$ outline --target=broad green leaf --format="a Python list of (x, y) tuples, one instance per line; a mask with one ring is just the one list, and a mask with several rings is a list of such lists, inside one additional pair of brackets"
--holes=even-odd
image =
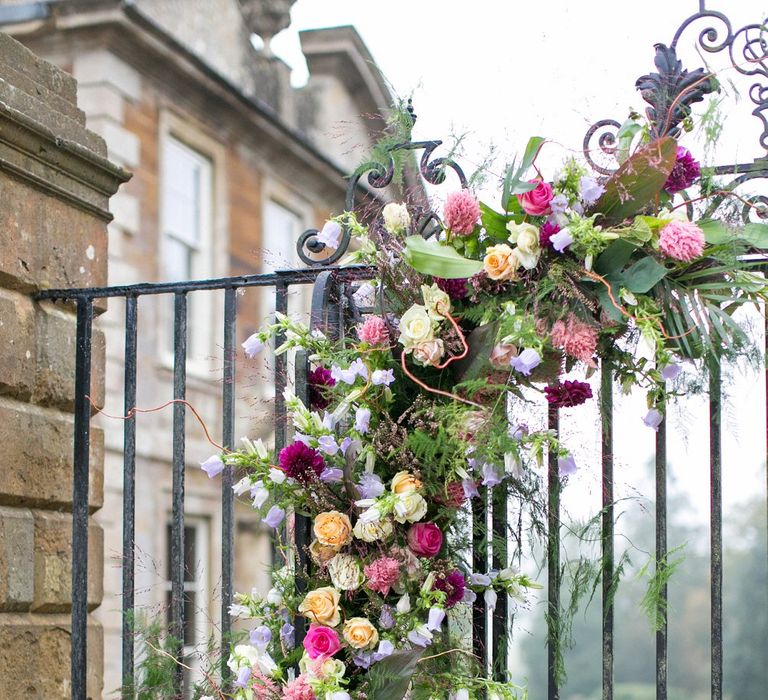
[(716, 220), (700, 220), (698, 224), (704, 233), (706, 242), (712, 245), (718, 245), (731, 241), (736, 237), (733, 232), (720, 221)]
[(652, 257), (646, 256), (632, 265), (626, 270), (621, 275), (623, 286), (633, 293), (645, 293), (649, 291), (662, 279), (666, 276), (667, 272), (666, 268)]
[(594, 271), (603, 276), (619, 272), (629, 261), (633, 253), (637, 250), (637, 246), (623, 239), (617, 239), (610, 244), (597, 259), (594, 266)]
[(397, 651), (377, 663), (368, 671), (369, 687), (368, 700), (401, 700), (406, 694), (418, 662), (424, 652), (420, 649), (415, 651)]
[(509, 232), (506, 227), (507, 223), (515, 220), (515, 216), (510, 216), (499, 213), (492, 209), (487, 205), (481, 202), (480, 204), (482, 224), (489, 236), (497, 240), (507, 240), (509, 236)]
[(740, 237), (754, 247), (761, 249), (768, 249), (768, 225), (757, 223), (750, 223), (745, 225)]
[(435, 241), (428, 241), (419, 236), (408, 236), (403, 258), (415, 270), (423, 274), (427, 274), (447, 279), (468, 278), (483, 269), (482, 261), (471, 260), (463, 257), (453, 248)]
[(605, 192), (587, 214), (600, 213), (603, 217), (602, 222), (608, 224), (618, 224), (627, 218), (636, 214), (655, 200), (660, 193), (675, 163), (677, 148), (676, 141), (670, 137), (665, 137), (650, 144), (627, 159), (605, 184)]
[(541, 147), (546, 140), (541, 137), (531, 137), (528, 142), (519, 168), (516, 168), (516, 160), (513, 161), (505, 176), (502, 193), (502, 205), (506, 212), (509, 210), (509, 205), (512, 195), (521, 194), (533, 190), (537, 184), (524, 181), (526, 173), (533, 163)]
[[(601, 282), (595, 292), (595, 293), (602, 307), (606, 314), (612, 321), (621, 322), (627, 320), (621, 312), (614, 304), (611, 299), (605, 286)], [(611, 284), (611, 288), (614, 298), (618, 299), (618, 290), (614, 284)]]
[(632, 120), (626, 120), (617, 133), (616, 140), (617, 138), (616, 156), (619, 163), (625, 162), (629, 155), (630, 148), (633, 141), (638, 132), (642, 130), (642, 125)]
[(455, 362), (455, 375), (457, 383), (474, 379), (489, 373), (490, 366), (489, 357), (494, 346), (499, 327), (497, 323), (491, 323), (474, 328), (468, 335), (467, 340), (470, 350), (466, 358)]

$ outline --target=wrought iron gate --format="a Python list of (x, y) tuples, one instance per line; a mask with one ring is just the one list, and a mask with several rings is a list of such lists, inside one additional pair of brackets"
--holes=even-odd
[[(337, 337), (366, 309), (356, 309), (350, 295), (355, 282), (372, 275), (370, 267), (335, 267), (350, 241), (347, 231), (339, 248), (318, 265), (312, 255), (324, 252), (315, 230), (309, 230), (297, 242), (301, 259), (311, 265), (306, 269), (200, 281), (45, 291), (37, 299), (74, 302), (77, 308), (76, 383), (74, 458), (72, 608), (72, 700), (86, 699), (87, 546), (90, 420), (91, 416), (90, 389), (94, 302), (104, 298), (125, 299), (124, 434), (123, 471), (123, 638), (122, 659), (124, 679), (130, 679), (134, 671), (134, 647), (131, 620), (134, 607), (135, 489), (136, 445), (137, 325), (143, 297), (162, 295), (174, 298), (173, 372), (173, 473), (171, 547), (171, 632), (180, 633), (184, 618), (184, 535), (187, 303), (188, 293), (224, 290), (222, 342), (225, 361), (222, 391), (222, 445), (228, 449), (234, 445), (237, 291), (251, 286), (274, 290), (276, 311), (286, 313), (290, 288), (313, 284), (311, 324)], [(669, 45), (674, 51), (683, 32), (696, 22), (713, 21), (698, 35), (699, 46), (708, 53), (727, 52), (736, 70), (757, 80), (748, 92), (764, 128), (759, 142), (768, 149), (768, 84), (768, 43), (762, 23), (734, 30), (724, 14), (706, 10), (702, 1), (699, 12), (684, 22)], [(602, 444), (602, 695), (607, 700), (613, 699), (614, 621), (610, 591), (614, 576), (613, 377), (603, 368), (600, 381), (600, 409), (603, 419)], [(722, 699), (722, 450), (720, 429), (721, 397), (720, 367), (711, 367), (709, 388), (711, 508), (711, 698)], [(561, 546), (560, 537), (560, 480), (555, 455), (548, 460), (548, 641), (549, 700), (559, 699), (556, 650), (560, 633)], [(479, 599), (472, 615), (476, 650), (491, 672), (502, 681), (506, 676), (506, 634), (509, 610), (507, 599), (500, 599), (492, 614)], [(229, 639), (233, 573), (233, 473), (228, 466), (222, 480), (222, 640)], [(667, 555), (667, 498), (666, 427), (662, 423), (656, 437), (656, 562), (665, 562)], [(426, 182), (440, 184), (450, 169), (464, 187), (467, 179), (452, 160), (432, 157), (440, 141), (401, 143), (392, 150), (423, 151), (419, 169)], [(593, 140), (597, 138), (599, 151), (613, 156), (619, 121), (602, 119), (589, 130), (584, 141), (584, 155), (597, 172), (611, 172), (594, 159)], [(285, 355), (274, 362), (274, 441), (278, 450), (287, 443), (287, 423), (283, 395), (288, 367)], [(491, 511), (495, 531), (507, 532), (507, 507), (501, 491), (492, 497), (483, 489), (473, 505), (473, 517), (483, 522)], [(347, 207), (352, 209), (363, 176), (370, 191), (387, 187), (393, 179), (394, 161), (355, 174), (348, 189)], [(497, 569), (507, 565), (507, 545), (489, 550), (489, 542), (477, 527), (473, 554), (476, 570), (484, 571), (490, 554)], [(735, 175), (733, 186), (768, 176), (768, 161), (760, 159), (750, 163), (716, 167), (716, 173)], [(656, 634), (656, 698), (667, 698), (667, 623)], [(307, 398), (307, 357), (299, 354), (296, 362), (295, 393)], [(302, 558), (309, 541), (308, 523), (296, 523), (296, 546)], [(421, 215), (417, 230), (427, 237), (435, 231), (435, 216), (428, 210)], [(549, 411), (549, 427), (558, 428), (558, 411)], [(758, 195), (750, 201), (768, 205), (768, 197)], [(221, 670), (223, 678), (227, 675), (224, 653)], [(175, 679), (180, 693), (181, 673)]]

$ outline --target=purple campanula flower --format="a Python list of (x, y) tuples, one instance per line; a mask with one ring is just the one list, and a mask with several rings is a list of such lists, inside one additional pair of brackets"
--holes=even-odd
[(334, 431), (337, 421), (337, 420), (333, 413), (328, 413), (326, 410), (323, 415), (322, 422), (323, 427), (330, 431)]
[(251, 669), (248, 667), (244, 667), (238, 670), (237, 678), (234, 682), (234, 685), (241, 688), (245, 688), (248, 681), (251, 675)]
[(357, 407), (355, 414), (355, 420), (354, 429), (363, 435), (369, 431), (369, 424), (371, 416), (371, 412), (369, 408), (365, 407)]
[(489, 576), (485, 574), (477, 573), (472, 573), (469, 578), (472, 585), (481, 586), (488, 586), (491, 584), (491, 580)]
[(325, 435), (318, 438), (318, 449), (326, 454), (332, 456), (337, 454), (340, 448), (334, 437), (329, 435)]
[(277, 505), (273, 505), (270, 509), (265, 517), (264, 516), (263, 522), (274, 529), (280, 525), (285, 516), (285, 510)]
[(342, 441), (340, 447), (342, 454), (346, 455), (346, 453), (353, 441), (351, 437), (346, 436)]
[(553, 249), (559, 253), (563, 253), (567, 247), (571, 245), (574, 240), (572, 235), (567, 227), (562, 229), (557, 233), (552, 235), (549, 240)]
[(595, 178), (587, 175), (581, 177), (579, 183), (580, 197), (584, 204), (590, 205), (597, 201), (605, 191), (605, 187), (599, 183)]
[(379, 476), (372, 473), (364, 473), (361, 477), (360, 481), (357, 485), (358, 490), (362, 499), (372, 499), (381, 496), (385, 490), (385, 486)]
[(493, 588), (488, 588), (484, 594), (484, 600), (488, 609), (492, 611), (495, 609), (498, 599), (498, 595)]
[(246, 355), (249, 359), (253, 359), (263, 350), (265, 346), (264, 342), (260, 339), (259, 334), (255, 333), (250, 336), (242, 343), (242, 347)]
[(364, 362), (359, 357), (350, 364), (349, 371), (353, 371), (358, 376), (367, 381), (369, 373), (368, 369)]
[(440, 608), (432, 607), (429, 611), (427, 626), (430, 630), (435, 632), (440, 630), (443, 621), (446, 615), (446, 611)]
[(577, 466), (572, 455), (558, 458), (558, 464), (559, 476), (562, 477), (575, 474), (577, 470)]
[(353, 369), (343, 369), (336, 365), (332, 365), (331, 370), (331, 377), (337, 382), (342, 382), (350, 385), (354, 384), (358, 375)]
[(373, 653), (369, 651), (361, 651), (354, 655), (352, 658), (353, 663), (357, 666), (366, 670), (371, 666), (374, 660), (373, 657)]
[(525, 376), (530, 376), (531, 372), (541, 363), (541, 357), (537, 351), (531, 348), (526, 348), (517, 356), (513, 358), (510, 363), (514, 369)]
[(296, 432), (293, 436), (294, 442), (300, 442), (307, 446), (310, 446), (311, 437), (301, 433)]
[(392, 611), (392, 607), (389, 605), (383, 605), (380, 613), (379, 624), (381, 628), (386, 630), (390, 629), (395, 626), (395, 622), (394, 617)]
[(343, 472), (340, 468), (335, 468), (327, 467), (321, 474), (319, 478), (325, 483), (337, 483), (343, 480)]
[(663, 415), (656, 409), (652, 407), (647, 413), (643, 419), (643, 423), (647, 426), (651, 428), (657, 432), (659, 427), (663, 421)]
[(262, 625), (251, 631), (250, 630), (249, 637), (251, 645), (263, 652), (265, 651), (272, 638), (272, 632), (267, 626)]
[(563, 193), (556, 195), (550, 200), (549, 205), (552, 213), (557, 214), (562, 214), (568, 207), (568, 199)]
[(316, 240), (321, 243), (334, 250), (338, 248), (342, 233), (342, 229), (339, 223), (330, 219), (324, 225), (322, 229), (317, 235)]
[(465, 498), (470, 499), (470, 498), (479, 497), (479, 493), (476, 482), (472, 479), (463, 479), (462, 482), (462, 486), (465, 494)]
[(491, 488), (501, 483), (502, 480), (495, 466), (489, 463), (484, 463), (482, 471), (483, 475), (482, 484), (484, 486), (491, 487)]
[(424, 648), (430, 645), (432, 641), (432, 636), (430, 631), (426, 629), (425, 625), (422, 626), (409, 632), (407, 636), (408, 640), (414, 645)]
[(478, 599), (476, 593), (469, 588), (466, 588), (462, 600), (463, 603), (471, 605)]
[(295, 629), (293, 625), (287, 622), (282, 625), (280, 632), (280, 639), (284, 646), (288, 649), (293, 649), (295, 646)]
[(682, 371), (682, 367), (678, 364), (672, 363), (667, 365), (660, 370), (661, 377), (665, 380), (674, 380)]
[(373, 656), (375, 661), (379, 661), (389, 656), (394, 652), (395, 648), (392, 642), (387, 640), (381, 640), (376, 651), (374, 652)]
[(393, 368), (386, 370), (376, 370), (372, 373), (371, 380), (372, 384), (379, 386), (385, 385), (388, 386), (395, 381), (394, 372)]
[(206, 472), (206, 473), (210, 479), (222, 472), (225, 466), (219, 455), (213, 455), (203, 462), (200, 463), (201, 469)]

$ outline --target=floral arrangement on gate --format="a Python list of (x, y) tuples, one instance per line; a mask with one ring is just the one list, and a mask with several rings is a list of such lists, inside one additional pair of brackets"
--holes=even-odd
[[(390, 203), (365, 224), (349, 211), (328, 222), (317, 237), (330, 249), (338, 247), (345, 226), (357, 241), (346, 261), (372, 265), (378, 272), (354, 293), (364, 313), (349, 336), (337, 341), (281, 314), (242, 345), (252, 359), (278, 335), (284, 340), (274, 352), (307, 351), (311, 367), (305, 401), (286, 390), (285, 401), (294, 432), (289, 444), (275, 454), (259, 441), (247, 441), (240, 451), (214, 456), (201, 465), (212, 477), (230, 464), (243, 474), (234, 491), (248, 497), (278, 535), (293, 527), (292, 513), (310, 518), (312, 535), (303, 569), (289, 547), (267, 596), (239, 593), (232, 613), (252, 621), (249, 642), (236, 645), (228, 661), (234, 677), (234, 698), (246, 700), (341, 700), (415, 698), (519, 698), (525, 692), (512, 684), (488, 681), (466, 645), (473, 603), (480, 598), (492, 609), (501, 595), (521, 603), (535, 582), (510, 566), (474, 571), (469, 553), (467, 506), (485, 490), (503, 489), (533, 510), (541, 496), (542, 463), (547, 454), (557, 457), (562, 479), (577, 470), (575, 461), (551, 430), (510, 422), (509, 398), (530, 402), (537, 393), (553, 409), (577, 407), (595, 399), (589, 378), (601, 362), (611, 369), (625, 391), (638, 384), (648, 390), (647, 426), (659, 427), (667, 394), (683, 389), (677, 378), (684, 363), (704, 363), (752, 351), (746, 334), (733, 317), (739, 306), (765, 301), (765, 283), (743, 256), (766, 243), (768, 227), (757, 223), (742, 228), (689, 217), (696, 209), (683, 196), (702, 177), (699, 162), (677, 139), (637, 127), (626, 131), (637, 137), (613, 175), (597, 178), (571, 158), (549, 177), (535, 167), (544, 139), (531, 139), (520, 161), (507, 171), (496, 208), (481, 203), (468, 188), (450, 193), (445, 201), (438, 231), (429, 238), (407, 203)], [(303, 640), (296, 637), (295, 619), (306, 622)]]

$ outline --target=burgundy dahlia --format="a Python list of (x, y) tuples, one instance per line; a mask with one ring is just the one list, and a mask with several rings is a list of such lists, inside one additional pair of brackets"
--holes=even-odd
[(305, 485), (317, 479), (325, 468), (325, 461), (320, 453), (301, 442), (296, 442), (282, 449), (279, 455), (279, 463), (281, 468), (288, 476)]
[(331, 402), (328, 396), (328, 389), (335, 386), (336, 382), (327, 368), (322, 367), (318, 367), (308, 373), (309, 395), (310, 409), (325, 409)]
[(438, 287), (440, 289), (449, 295), (450, 298), (454, 300), (463, 300), (468, 294), (467, 279), (444, 279), (435, 277), (434, 281)]
[(585, 382), (566, 380), (563, 382), (547, 386), (544, 390), (547, 400), (553, 407), (558, 408), (572, 407), (580, 405), (593, 396), (591, 386)]
[(446, 593), (446, 608), (452, 607), (463, 600), (466, 586), (463, 574), (457, 569), (443, 576), (438, 576), (434, 584), (436, 589)]
[(699, 162), (695, 160), (690, 152), (684, 147), (677, 147), (676, 162), (663, 188), (671, 194), (679, 192), (691, 186), (701, 176), (701, 170)]
[(539, 231), (540, 244), (541, 248), (552, 248), (550, 241), (551, 237), (561, 230), (557, 224), (547, 221), (541, 227)]

